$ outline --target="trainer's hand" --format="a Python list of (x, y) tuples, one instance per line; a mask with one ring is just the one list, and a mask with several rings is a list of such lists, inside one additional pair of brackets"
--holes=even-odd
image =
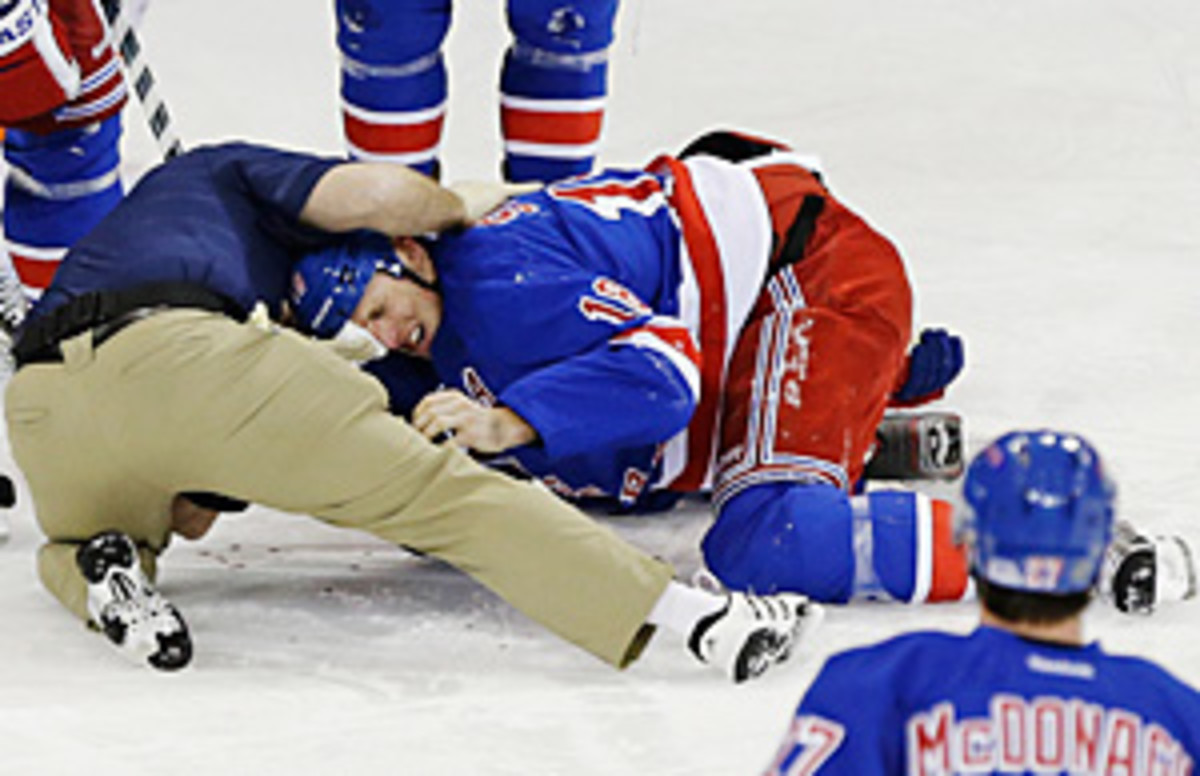
[(471, 225), (499, 206), (509, 198), (536, 191), (541, 188), (541, 183), (506, 183), (482, 181), (460, 181), (445, 187), (458, 196), (464, 205), (466, 222)]
[(455, 443), (472, 450), (487, 454), (497, 453), (537, 440), (536, 431), (513, 411), (505, 407), (485, 407), (459, 391), (447, 389), (434, 392), (422, 399), (413, 412), (413, 426), (428, 439), (433, 440), (445, 434), (451, 435)]

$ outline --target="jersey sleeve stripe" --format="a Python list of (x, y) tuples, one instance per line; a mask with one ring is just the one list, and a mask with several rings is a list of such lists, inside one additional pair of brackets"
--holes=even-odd
[(667, 358), (677, 370), (688, 386), (694, 400), (698, 400), (700, 395), (700, 353), (690, 333), (678, 325), (668, 326), (654, 325), (652, 321), (650, 324), (624, 332), (611, 340), (616, 345), (630, 345), (656, 352)]

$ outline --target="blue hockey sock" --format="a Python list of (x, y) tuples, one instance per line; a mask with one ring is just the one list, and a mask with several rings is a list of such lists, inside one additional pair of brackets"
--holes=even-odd
[(91, 229), (119, 203), (123, 195), (119, 174), (119, 144), (121, 126), (119, 115), (84, 128), (64, 130), (44, 135), (10, 129), (5, 137), (5, 158), (10, 167), (5, 189), (4, 233), (13, 264), (29, 295), (36, 298), (49, 284), (65, 251)]

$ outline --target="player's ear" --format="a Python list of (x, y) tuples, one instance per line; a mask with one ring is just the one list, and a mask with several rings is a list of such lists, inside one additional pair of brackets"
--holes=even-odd
[(436, 280), (436, 269), (428, 251), (412, 237), (408, 236), (398, 237), (394, 242), (397, 252), (407, 269), (431, 283)]

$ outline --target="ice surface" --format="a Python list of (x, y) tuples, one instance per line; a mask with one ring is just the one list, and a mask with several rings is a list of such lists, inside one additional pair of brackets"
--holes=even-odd
[[(973, 446), (1010, 427), (1048, 424), (1084, 432), (1103, 450), (1121, 486), (1124, 513), (1150, 529), (1200, 537), (1192, 512), (1200, 499), (1200, 361), (1193, 349), (1200, 319), (1200, 5), (1190, 0), (1086, 0), (981, 2), (850, 0), (824, 4), (799, 0), (625, 0), (615, 47), (604, 163), (636, 165), (708, 128), (733, 126), (771, 134), (822, 156), (832, 189), (900, 243), (908, 259), (921, 322), (951, 326), (966, 336), (970, 368), (947, 404), (966, 413)], [(170, 676), (132, 667), (58, 609), (36, 582), (33, 558), (39, 538), (25, 499), (12, 516), (13, 536), (0, 550), (0, 774), (95, 774), (751, 774), (765, 766), (797, 700), (824, 654), (913, 627), (969, 628), (971, 607), (852, 606), (832, 611), (806, 662), (754, 685), (734, 687), (689, 661), (679, 645), (663, 639), (631, 670), (619, 674), (539, 630), (498, 600), (450, 570), (304, 518), (257, 511), (225, 519), (203, 543), (174, 545), (165, 557), (162, 584), (192, 625), (198, 654), (191, 670)], [(330, 153), (340, 153), (332, 1), (155, 0), (145, 20), (144, 42), (185, 142), (248, 138)], [(497, 65), (505, 38), (502, 3), (460, 2), (450, 41), (452, 101), (445, 151), (446, 178), (493, 177), (498, 169)], [(1088, 625), (1111, 649), (1153, 655), (1192, 683), (1200, 683), (1199, 602), (1132, 619), (1098, 607)], [(691, 573), (707, 518), (697, 506), (662, 519), (614, 523), (625, 536)], [(154, 160), (154, 149), (136, 107), (127, 112), (127, 173), (134, 178)]]

